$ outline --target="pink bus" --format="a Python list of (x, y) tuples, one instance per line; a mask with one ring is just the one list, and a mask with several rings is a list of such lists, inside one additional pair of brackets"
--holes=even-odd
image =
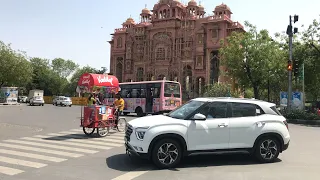
[[(182, 99), (181, 86), (179, 82), (162, 80), (156, 81), (150, 81), (134, 82), (130, 82), (120, 83), (120, 87), (121, 89), (120, 93), (125, 102), (124, 114), (126, 115), (130, 113), (136, 113), (139, 117), (143, 116), (147, 114), (158, 114), (166, 112), (169, 112), (182, 104)], [(113, 102), (113, 98), (108, 98), (106, 104)]]

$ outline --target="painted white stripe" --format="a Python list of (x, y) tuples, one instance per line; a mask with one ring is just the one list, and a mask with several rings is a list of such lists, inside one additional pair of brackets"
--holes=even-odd
[(93, 154), (99, 152), (97, 151), (84, 149), (69, 147), (54, 145), (49, 144), (45, 144), (34, 142), (25, 141), (17, 140), (4, 140), (4, 142), (16, 143), (21, 144), (32, 145), (41, 147), (45, 147), (57, 149), (73, 151), (87, 153)]
[[(75, 132), (65, 131), (60, 131), (62, 132), (58, 132), (64, 134), (69, 134), (81, 136), (87, 136), (82, 132), (83, 133), (79, 132)], [(110, 131), (108, 132), (111, 134), (116, 134), (123, 135), (124, 137), (125, 133), (124, 132)]]
[(71, 129), (70, 131), (83, 132), (83, 129)]
[(24, 172), (24, 171), (18, 169), (10, 168), (2, 166), (0, 166), (0, 174), (12, 175), (10, 176), (14, 175)]
[(19, 156), (31, 158), (43, 160), (55, 162), (61, 162), (67, 160), (67, 159), (60, 158), (48, 156), (36, 154), (22, 152), (4, 149), (0, 149), (0, 155), (1, 153), (3, 154), (7, 154)]
[(113, 180), (132, 180), (148, 172), (149, 171), (131, 171), (127, 173), (112, 179)]
[[(104, 141), (113, 142), (120, 143), (124, 143), (124, 140), (122, 140), (110, 139), (110, 136), (105, 136), (107, 137), (97, 138), (90, 138), (90, 140), (97, 141)], [(59, 132), (60, 136), (66, 136), (66, 135), (70, 136), (85, 137), (79, 134), (70, 134), (70, 132)], [(52, 134), (51, 132), (50, 135)]]
[(110, 135), (106, 137), (114, 139), (124, 140), (124, 136), (116, 136)]
[(84, 141), (76, 141), (79, 143), (70, 142), (69, 139), (61, 138), (56, 138), (56, 137), (53, 139), (39, 139), (42, 138), (51, 138), (50, 136), (46, 136), (39, 135), (32, 137), (20, 138), (23, 139), (33, 141), (43, 142), (57, 144), (66, 145), (77, 146), (89, 148), (96, 149), (102, 149), (106, 150), (111, 148), (112, 147), (104, 146), (96, 146), (88, 144), (83, 144), (86, 142)]
[(28, 161), (22, 160), (11, 158), (6, 157), (2, 156), (0, 156), (0, 162), (4, 162), (5, 163), (18, 165), (30, 167), (36, 168), (40, 168), (48, 165), (46, 164), (40, 163)]
[(79, 154), (66, 152), (59, 151), (46, 149), (31, 147), (19, 145), (10, 144), (0, 143), (0, 146), (5, 147), (19, 149), (33, 151), (46, 153), (58, 155), (70, 157), (79, 157), (83, 156), (83, 154)]
[[(43, 138), (49, 138), (60, 139), (64, 141), (67, 141), (71, 143), (75, 146), (80, 146), (99, 149), (111, 149), (107, 147), (105, 146), (118, 147), (122, 146), (122, 144), (111, 143), (105, 142), (99, 142), (91, 141), (91, 139), (68, 139), (68, 136), (62, 137), (56, 136), (60, 134), (52, 133), (50, 133), (49, 136), (45, 136), (39, 135), (34, 136), (34, 137)], [(101, 145), (103, 146), (98, 146)], [(81, 144), (78, 144), (79, 143)]]
[(114, 136), (123, 137), (125, 136), (125, 134), (114, 132), (116, 133), (109, 133), (110, 136)]

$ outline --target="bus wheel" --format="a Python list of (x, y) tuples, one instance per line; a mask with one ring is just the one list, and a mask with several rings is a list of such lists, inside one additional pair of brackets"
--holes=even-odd
[(137, 107), (136, 110), (136, 112), (138, 117), (142, 117), (144, 115), (143, 111), (141, 107)]

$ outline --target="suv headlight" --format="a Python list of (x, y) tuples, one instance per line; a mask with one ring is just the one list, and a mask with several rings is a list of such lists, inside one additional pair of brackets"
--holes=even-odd
[(144, 138), (144, 136), (149, 127), (138, 127), (140, 128), (136, 128), (135, 131), (135, 132), (137, 139), (142, 141)]

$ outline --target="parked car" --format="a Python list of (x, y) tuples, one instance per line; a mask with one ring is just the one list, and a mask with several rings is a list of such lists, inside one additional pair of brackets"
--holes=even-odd
[(36, 96), (32, 97), (29, 101), (29, 105), (32, 106), (36, 105), (43, 106), (44, 106), (44, 100), (42, 96)]
[(56, 100), (55, 104), (56, 106), (60, 105), (61, 106), (67, 106), (71, 107), (72, 105), (72, 101), (70, 97), (60, 97)]
[(18, 102), (21, 103), (26, 103), (27, 102), (27, 98), (29, 97), (26, 96), (19, 96), (18, 98)]
[(66, 96), (55, 96), (52, 101), (52, 104), (55, 105), (57, 104), (57, 102), (60, 98), (64, 98)]
[(176, 109), (165, 115), (147, 116), (135, 119), (127, 123), (125, 135), (125, 145), (127, 153), (152, 160), (154, 164), (160, 168), (171, 168), (177, 166), (183, 157), (191, 155), (213, 153), (240, 152), (252, 153), (259, 161), (265, 163), (274, 162), (278, 155), (288, 148), (290, 140), (290, 136), (287, 122), (277, 109), (275, 104), (259, 100), (238, 98), (198, 98), (190, 101)]

